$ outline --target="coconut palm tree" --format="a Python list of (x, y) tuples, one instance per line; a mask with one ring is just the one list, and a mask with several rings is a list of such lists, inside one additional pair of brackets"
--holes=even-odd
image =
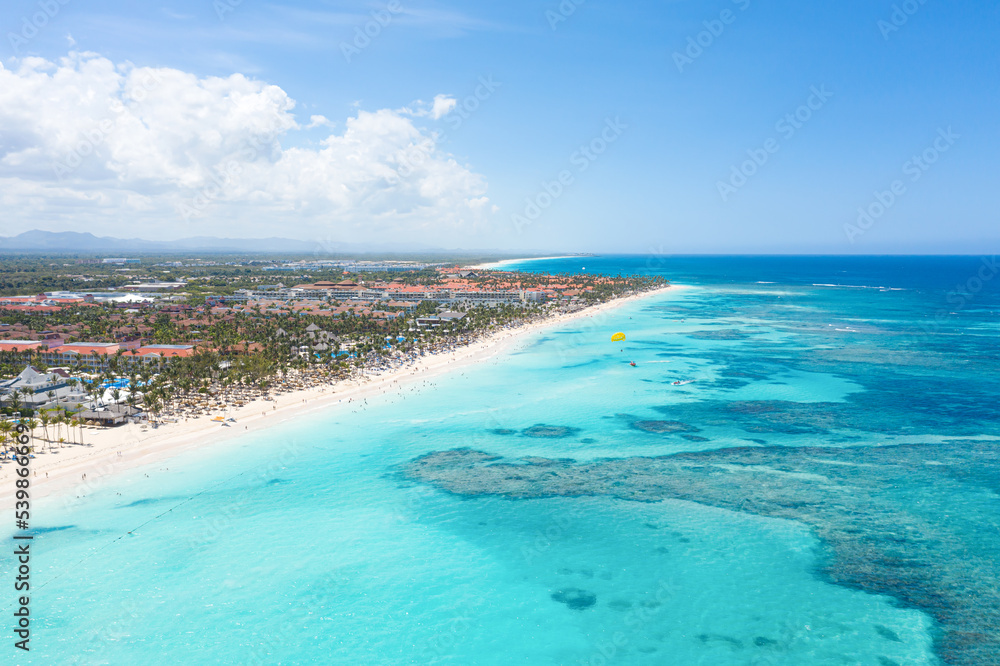
[[(30, 388), (21, 389), (21, 394), (22, 394), (26, 409), (32, 409), (31, 405), (29, 405), (29, 401), (33, 397), (34, 393)], [(23, 414), (24, 409), (21, 413)]]
[(90, 386), (88, 393), (91, 397), (92, 407), (96, 409), (99, 400), (103, 393), (99, 386), (96, 382)]
[(0, 444), (3, 448), (3, 455), (7, 455), (8, 451), (8, 447), (7, 443), (14, 426), (10, 421), (4, 420), (0, 422)]
[(160, 403), (159, 395), (158, 391), (155, 391), (144, 394), (144, 406), (155, 418), (159, 411)]
[(41, 425), (42, 426), (45, 440), (47, 441), (49, 440), (48, 431), (47, 429), (51, 419), (47, 411), (42, 411), (39, 417)]
[(19, 412), (21, 404), (21, 400), (19, 394), (19, 392), (15, 390), (10, 392), (7, 397), (8, 404), (13, 413)]
[[(66, 440), (63, 436), (59, 434), (60, 428), (66, 421), (66, 417), (57, 411), (55, 417), (53, 417), (52, 421), (56, 426), (56, 440), (61, 444)], [(50, 441), (49, 446), (51, 450), (52, 444)]]
[(33, 430), (38, 427), (39, 424), (37, 420), (33, 419), (22, 420), (22, 423), (28, 430), (29, 435), (32, 440), (31, 445), (29, 445), (29, 449), (33, 452), (34, 448), (33, 443), (34, 438), (33, 435)]

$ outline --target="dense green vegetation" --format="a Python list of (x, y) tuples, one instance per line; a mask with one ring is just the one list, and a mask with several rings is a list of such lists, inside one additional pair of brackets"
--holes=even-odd
[[(176, 255), (129, 254), (141, 263), (124, 265), (80, 262), (100, 262), (103, 257), (89, 255), (6, 253), (0, 251), (0, 296), (6, 296), (56, 291), (99, 291), (121, 286), (137, 280), (175, 281), (184, 280), (200, 295), (208, 293), (231, 293), (237, 289), (281, 282), (287, 285), (298, 282), (326, 280), (340, 281), (346, 278), (340, 268), (333, 268), (300, 272), (268, 271), (263, 269), (289, 261), (320, 261), (329, 257), (316, 255), (280, 255), (270, 256), (231, 254), (194, 254)], [(498, 256), (424, 254), (416, 253), (405, 255), (336, 255), (338, 260), (378, 261), (385, 260), (458, 265), (497, 260)], [(436, 284), (437, 274), (430, 269), (411, 273), (368, 273), (366, 279), (400, 279), (408, 284)], [(181, 266), (164, 265), (181, 262)]]
[[(140, 304), (111, 303), (71, 305), (46, 313), (21, 309), (0, 309), (0, 324), (8, 324), (4, 338), (35, 338), (48, 331), (67, 341), (194, 345), (194, 355), (145, 366), (121, 351), (105, 358), (93, 386), (116, 377), (129, 379), (121, 401), (154, 414), (164, 410), (175, 415), (196, 403), (207, 409), (210, 400), (249, 400), (283, 385), (291, 375), (298, 384), (321, 385), (362, 372), (410, 362), (419, 356), (468, 343), (495, 330), (546, 316), (554, 309), (569, 310), (664, 284), (662, 277), (578, 275), (550, 276), (527, 273), (483, 272), (466, 276), (470, 289), (497, 290), (544, 289), (554, 300), (475, 307), (452, 305), (465, 316), (421, 327), (416, 319), (438, 314), (446, 307), (437, 301), (423, 301), (411, 309), (384, 303), (312, 301), (279, 304), (266, 309), (259, 303), (237, 308), (212, 308), (206, 297), (231, 295), (237, 289), (266, 285), (348, 280), (362, 284), (397, 282), (409, 285), (440, 285), (457, 278), (455, 273), (443, 273), (433, 267), (407, 272), (373, 272), (345, 274), (341, 268), (325, 268), (298, 273), (263, 270), (282, 258), (222, 257), (205, 258), (143, 257), (141, 264), (77, 263), (71, 256), (5, 255), (0, 260), (0, 297), (60, 290), (91, 293), (139, 281), (185, 282), (183, 297)], [(33, 412), (16, 393), (5, 396), (0, 409), (4, 415), (33, 419), (37, 427), (63, 423), (69, 431), (73, 416), (61, 408)], [(41, 352), (0, 351), (0, 377), (16, 376), (27, 362), (45, 371)], [(76, 376), (87, 370), (79, 364), (68, 369)], [(102, 391), (95, 388), (91, 397), (96, 400)], [(180, 261), (184, 266), (156, 265)]]

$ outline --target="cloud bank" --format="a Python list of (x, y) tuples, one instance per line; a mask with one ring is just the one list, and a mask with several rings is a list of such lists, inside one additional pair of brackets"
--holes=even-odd
[(437, 243), (484, 228), (490, 211), (486, 181), (439, 147), (436, 133), (413, 123), (415, 118), (439, 119), (455, 107), (449, 96), (437, 95), (429, 110), (417, 114), (408, 109), (361, 111), (339, 124), (314, 114), (300, 124), (294, 113), (296, 103), (281, 88), (237, 74), (224, 78), (199, 76), (174, 69), (142, 67), (113, 62), (95, 53), (73, 53), (56, 62), (30, 56), (0, 66), (0, 198), (6, 235), (33, 228), (86, 230), (99, 234), (169, 238), (191, 235), (276, 235), (299, 238), (358, 240), (420, 240)]

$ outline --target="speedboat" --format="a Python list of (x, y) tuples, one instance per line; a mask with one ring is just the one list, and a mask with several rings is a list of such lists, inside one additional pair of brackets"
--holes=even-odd
[(692, 383), (697, 380), (692, 379), (690, 380), (685, 380), (683, 381), (679, 380), (672, 383), (672, 385), (678, 386), (685, 385)]

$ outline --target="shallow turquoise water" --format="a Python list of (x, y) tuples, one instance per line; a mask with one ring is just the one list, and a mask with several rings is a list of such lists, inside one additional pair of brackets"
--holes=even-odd
[[(639, 503), (597, 498), (535, 500), (465, 499), (401, 481), (399, 465), (428, 451), (468, 446), (506, 456), (569, 457), (582, 460), (763, 444), (846, 446), (959, 436), (999, 437), (996, 296), (989, 289), (929, 332), (926, 316), (953, 307), (946, 299), (955, 275), (974, 268), (947, 265), (948, 276), (908, 278), (890, 263), (870, 286), (893, 287), (901, 291), (812, 286), (846, 280), (823, 267), (779, 267), (781, 275), (746, 279), (760, 268), (707, 259), (700, 267), (682, 262), (674, 268), (693, 288), (620, 308), (611, 314), (547, 330), (513, 353), (370, 403), (363, 409), (341, 406), (297, 422), (120, 476), (77, 497), (39, 501), (34, 524), (47, 528), (34, 541), (33, 650), (23, 664), (243, 663), (646, 664), (934, 664), (932, 619), (891, 599), (831, 585), (814, 574), (824, 547), (804, 526), (682, 502)], [(996, 498), (936, 497), (914, 489), (914, 496), (972, 511), (966, 530), (998, 517)], [(672, 271), (643, 259), (586, 258), (588, 270)], [(765, 419), (743, 404), (798, 405), (795, 419)], [(568, 589), (595, 595), (594, 605), (575, 610), (551, 597)], [(655, 419), (681, 422), (691, 429), (669, 433), (643, 431), (635, 423)], [(563, 427), (560, 437), (530, 436), (535, 424)], [(993, 536), (981, 545), (982, 553), (1000, 552)], [(626, 343), (609, 342), (618, 329), (628, 334)], [(11, 561), (5, 553), (2, 576), (9, 580)], [(571, 270), (558, 262), (536, 268)]]

